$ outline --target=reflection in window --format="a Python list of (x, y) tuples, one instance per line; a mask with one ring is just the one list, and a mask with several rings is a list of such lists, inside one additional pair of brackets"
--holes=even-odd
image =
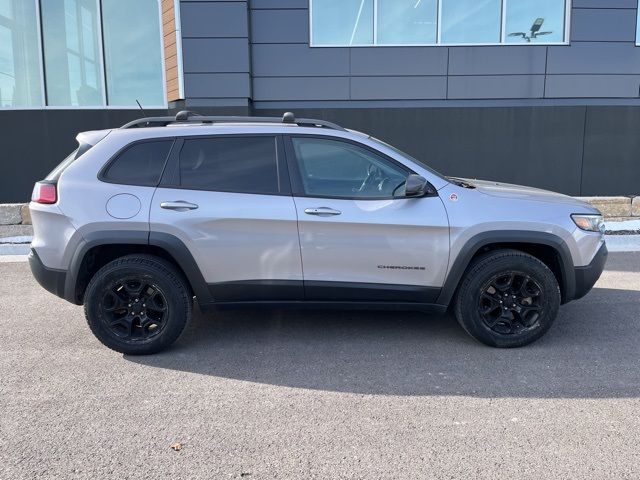
[(34, 1), (14, 0), (0, 0), (0, 107), (22, 107), (37, 106), (42, 104), (41, 78), (39, 60), (36, 10)]
[(138, 0), (128, 3), (125, 9), (121, 0), (102, 0), (102, 13), (107, 97), (109, 105), (135, 105), (137, 100), (144, 106), (159, 106), (164, 104), (164, 95), (162, 69), (162, 55), (160, 41), (160, 33), (158, 4), (157, 0)]
[(565, 0), (506, 0), (506, 41), (510, 43), (539, 43), (562, 42), (564, 38), (565, 14)]
[(501, 35), (501, 22), (502, 0), (443, 0), (441, 16), (441, 43), (455, 44), (491, 43), (499, 43)]
[(41, 2), (43, 36), (47, 99), (49, 105), (62, 106), (97, 106), (103, 104), (103, 90), (99, 57), (97, 1), (93, 0), (65, 0), (56, 2), (48, 1)]
[(317, 0), (312, 3), (312, 43), (320, 45), (367, 45), (373, 43), (373, 0)]
[(437, 0), (378, 0), (377, 21), (378, 21), (377, 44), (431, 44), (436, 42), (436, 36)]

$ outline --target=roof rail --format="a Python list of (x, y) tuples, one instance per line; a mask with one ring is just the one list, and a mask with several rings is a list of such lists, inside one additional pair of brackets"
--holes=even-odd
[(120, 129), (155, 127), (166, 126), (172, 124), (204, 124), (227, 123), (262, 123), (285, 124), (294, 124), (305, 127), (319, 127), (342, 131), (347, 131), (344, 128), (334, 123), (317, 119), (308, 119), (306, 118), (296, 119), (293, 113), (287, 112), (281, 117), (222, 116), (206, 116), (188, 111), (181, 111), (174, 117), (170, 116), (164, 117), (150, 117), (138, 119), (123, 125)]

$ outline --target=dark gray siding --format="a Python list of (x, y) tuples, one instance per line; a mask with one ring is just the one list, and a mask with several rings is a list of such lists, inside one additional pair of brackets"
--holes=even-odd
[(621, 99), (631, 105), (640, 105), (640, 48), (635, 46), (637, 0), (574, 0), (571, 18), (570, 46), (560, 46), (386, 47), (310, 48), (309, 43), (309, 23), (308, 0), (181, 0), (182, 29), (184, 40), (186, 105), (248, 105), (251, 101), (256, 108), (314, 106), (351, 107), (375, 107), (381, 100), (397, 106), (440, 106), (447, 100), (468, 102), (494, 100), (498, 106), (513, 100), (525, 100), (531, 105), (543, 105), (562, 99)]
[[(638, 104), (640, 85), (640, 48), (635, 46), (637, 0), (574, 0), (572, 9), (570, 46), (391, 47), (323, 48), (309, 48), (308, 15), (308, 0), (251, 0), (249, 7), (251, 30), (250, 36), (252, 83), (256, 86), (252, 99), (257, 108), (287, 107), (282, 91), (290, 88), (297, 94), (290, 105), (305, 106), (300, 101), (309, 100), (308, 106), (317, 105), (320, 100), (328, 106), (348, 108), (353, 101), (360, 107), (375, 106), (377, 101), (383, 100), (411, 106), (406, 100), (416, 101), (415, 106), (423, 105), (422, 101), (461, 100), (508, 100), (518, 99), (529, 100), (531, 105), (546, 104), (545, 100), (580, 98), (625, 99), (631, 104)], [(348, 79), (349, 91), (346, 100), (344, 86)]]
[(251, 97), (250, 62), (248, 8), (247, 0), (206, 0), (181, 1), (180, 11), (183, 42), (183, 62), (186, 106), (246, 107)]

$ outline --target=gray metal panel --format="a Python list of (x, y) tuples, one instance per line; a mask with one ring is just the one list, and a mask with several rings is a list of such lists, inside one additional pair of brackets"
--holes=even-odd
[(638, 156), (640, 149), (640, 107), (588, 107), (585, 134), (583, 169), (583, 195), (635, 195), (639, 194), (640, 176), (640, 170)]
[(279, 78), (253, 78), (253, 99), (265, 101), (268, 100), (345, 100), (349, 98), (349, 77), (310, 77), (300, 78), (283, 77)]
[(184, 69), (185, 73), (218, 73), (231, 72), (235, 73), (242, 72), (249, 72), (249, 60), (248, 39), (216, 39), (204, 38), (202, 39), (183, 39), (183, 51)]
[(309, 4), (308, 0), (250, 0), (250, 9), (260, 9), (283, 8), (308, 8)]
[(525, 46), (449, 47), (449, 75), (489, 75), (512, 74), (545, 74), (546, 47)]
[(588, 43), (575, 43), (568, 47), (561, 46), (557, 47), (549, 47), (547, 69), (547, 74), (640, 74), (640, 49), (632, 43), (623, 43), (611, 42), (605, 43), (592, 42)]
[(219, 2), (182, 2), (180, 10), (183, 37), (246, 37), (248, 33), (247, 24), (247, 9), (246, 2), (231, 2), (227, 3)]
[(311, 48), (307, 45), (293, 44), (289, 45), (285, 44), (259, 44), (252, 46), (252, 56), (253, 68), (252, 72), (254, 76), (340, 76), (349, 74), (349, 48)]
[(364, 47), (351, 49), (351, 74), (356, 75), (447, 75), (447, 48), (437, 47)]
[(351, 99), (358, 100), (362, 100), (383, 99), (387, 100), (402, 99), (446, 99), (447, 81), (445, 76), (438, 77), (434, 76), (412, 76), (410, 77), (352, 77), (351, 82)]
[(250, 79), (248, 73), (240, 73), (238, 74), (185, 74), (185, 90), (188, 98), (204, 98), (213, 97), (217, 98), (232, 97), (250, 97)]
[(636, 9), (611, 9), (600, 8), (596, 9), (574, 9), (572, 18), (571, 41), (627, 41), (631, 42), (635, 41), (636, 33)]
[(544, 75), (509, 75), (507, 76), (466, 76), (460, 77), (454, 76), (450, 76), (448, 80), (448, 99), (475, 99), (492, 98), (496, 99), (505, 98), (542, 98), (544, 93)]
[(255, 10), (251, 11), (251, 43), (309, 43), (309, 18), (307, 10), (294, 10), (276, 9), (274, 10)]
[(573, 0), (572, 6), (576, 9), (577, 8), (637, 8), (637, 0)]
[(640, 85), (640, 75), (549, 75), (546, 81), (546, 89), (545, 96), (551, 98), (574, 98), (578, 97), (613, 98), (621, 98), (638, 97)]

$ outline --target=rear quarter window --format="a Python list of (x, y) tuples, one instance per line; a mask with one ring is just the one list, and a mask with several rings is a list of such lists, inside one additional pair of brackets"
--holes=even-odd
[(133, 144), (118, 154), (116, 158), (112, 160), (102, 174), (101, 179), (107, 182), (131, 185), (148, 186), (157, 186), (159, 182), (168, 156), (174, 140), (162, 140), (160, 141), (151, 141)]

